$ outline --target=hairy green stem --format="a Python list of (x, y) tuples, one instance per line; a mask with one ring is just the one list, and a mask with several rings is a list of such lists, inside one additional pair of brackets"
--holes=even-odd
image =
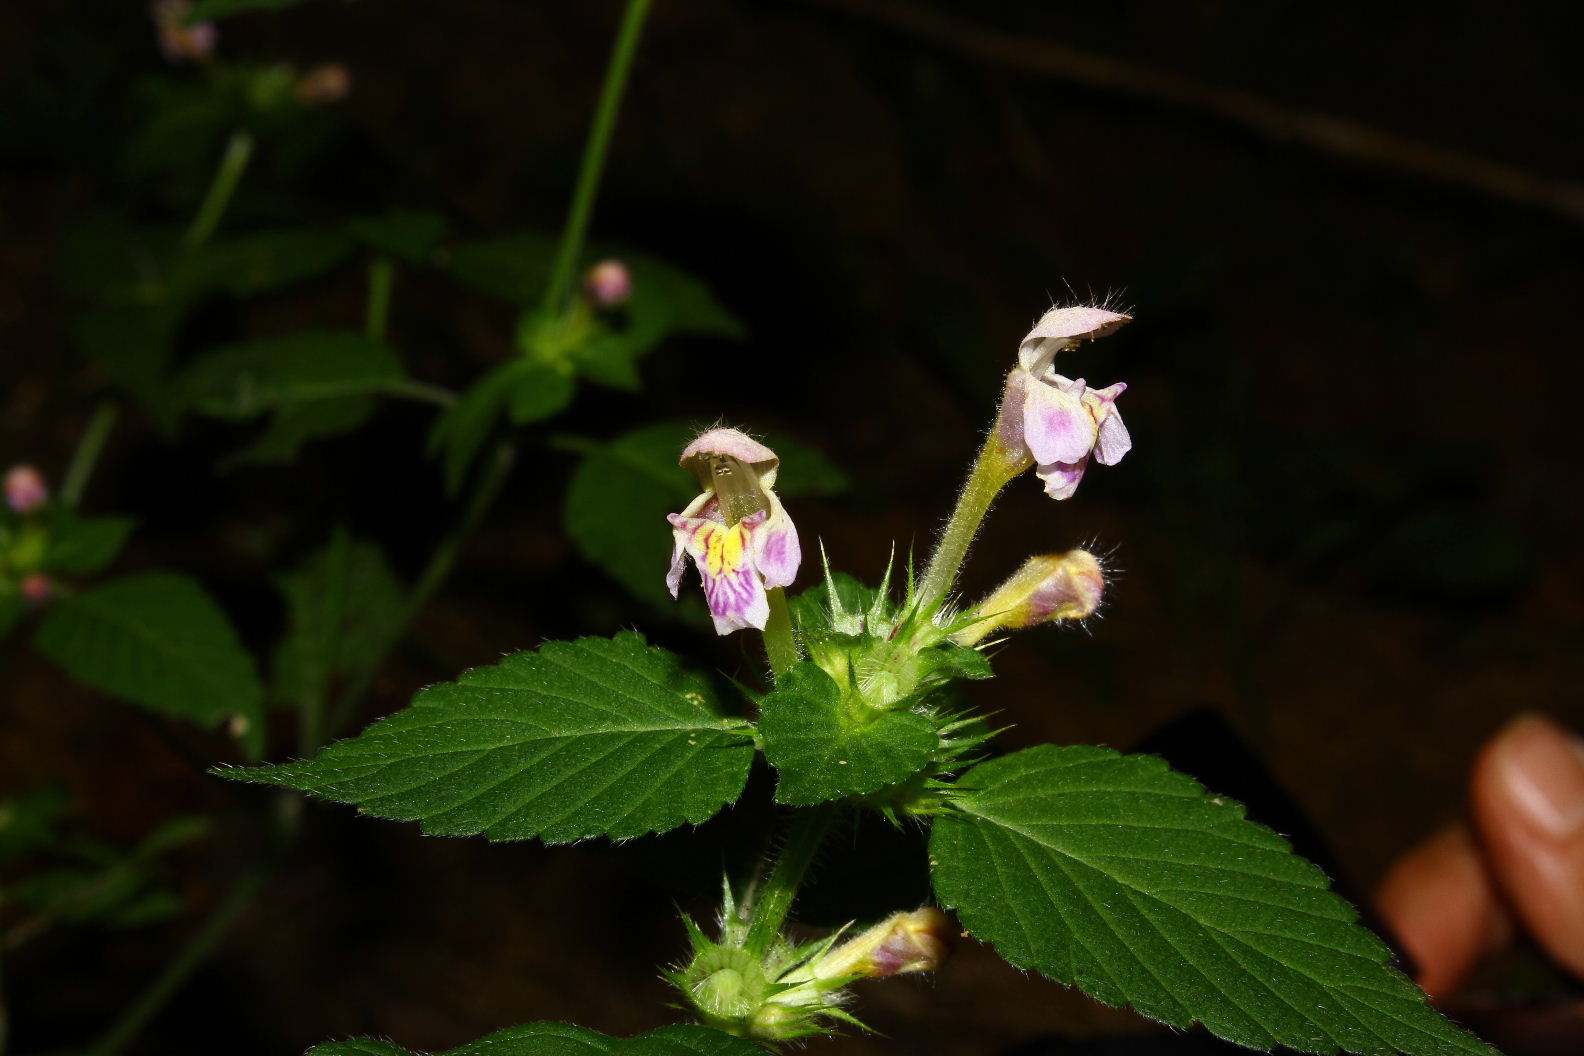
[(835, 816), (836, 805), (828, 803), (800, 811), (774, 865), (760, 887), (754, 892), (750, 910), (752, 915), (744, 945), (751, 954), (762, 957), (779, 936), (803, 880)]
[(79, 505), (93, 471), (118, 417), (118, 409), (113, 402), (106, 400), (99, 403), (83, 434), (66, 472), (60, 492), (61, 501), (70, 509)]
[(582, 249), (608, 150), (609, 144), (632, 62), (651, 0), (629, 0), (606, 71), (594, 119), (585, 147), (566, 222), (542, 305), (552, 315), (559, 316), (564, 309)]
[(925, 612), (943, 601), (952, 588), (974, 538), (983, 520), (1001, 489), (1031, 464), (1030, 459), (1017, 457), (1000, 442), (998, 421), (980, 451), (945, 530), (929, 562), (918, 592), (918, 600)]
[(779, 678), (799, 662), (801, 658), (794, 634), (789, 610), (783, 588), (777, 587), (767, 591), (769, 614), (763, 633), (765, 648), (773, 676)]
[(370, 262), (365, 319), (365, 331), (368, 337), (377, 340), (383, 340), (386, 334), (395, 276), (394, 264), (387, 256), (377, 256)]
[(333, 737), (351, 717), (360, 701), (370, 688), (385, 659), (451, 572), (463, 546), (472, 535), (499, 495), (515, 459), (515, 448), (502, 442), (477, 477), (462, 517), (452, 531), (440, 541), (405, 602), (390, 638), (382, 647), (378, 659), (365, 667), (343, 693), (325, 727), (326, 734)]
[(227, 935), (237, 919), (260, 892), (271, 871), (266, 866), (257, 866), (245, 873), (212, 911), (207, 919), (176, 955), (102, 1035), (85, 1050), (84, 1056), (114, 1056), (122, 1051), (164, 1007)]
[(236, 131), (229, 139), (218, 167), (205, 196), (194, 218), (183, 237), (183, 245), (189, 249), (198, 247), (207, 242), (217, 228), (250, 161), (254, 147), (253, 137), (246, 131)]

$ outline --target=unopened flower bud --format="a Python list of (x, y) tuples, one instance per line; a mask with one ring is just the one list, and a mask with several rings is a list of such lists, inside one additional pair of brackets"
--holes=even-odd
[(297, 100), (305, 106), (327, 105), (339, 102), (349, 94), (352, 82), (351, 73), (344, 64), (331, 62), (315, 66), (306, 71), (297, 81), (294, 89)]
[(1104, 590), (1104, 575), (1098, 559), (1085, 550), (1078, 549), (1059, 554), (1040, 555), (1029, 558), (1022, 567), (976, 607), (973, 614), (980, 619), (952, 637), (958, 645), (973, 645), (995, 630), (1025, 628), (1052, 621), (1087, 618), (1098, 609)]
[(41, 473), (31, 465), (22, 464), (13, 467), (5, 474), (4, 485), (6, 502), (15, 512), (25, 515), (35, 513), (45, 505), (49, 497), (48, 487)]
[(938, 908), (927, 906), (913, 911), (897, 913), (830, 951), (813, 966), (813, 972), (817, 977), (834, 979), (856, 977), (885, 978), (898, 974), (936, 970), (950, 953), (952, 929), (948, 918)]
[(31, 606), (40, 606), (49, 601), (54, 592), (54, 586), (51, 580), (44, 574), (40, 572), (30, 572), (20, 580), (20, 592), (25, 602)]
[(625, 264), (618, 260), (610, 259), (600, 262), (589, 269), (584, 280), (585, 295), (592, 304), (601, 309), (615, 308), (627, 302), (632, 292), (632, 278)]
[(187, 17), (192, 8), (191, 0), (155, 0), (151, 9), (160, 51), (168, 62), (202, 62), (211, 58), (217, 45), (218, 33), (214, 22), (202, 21), (187, 25)]

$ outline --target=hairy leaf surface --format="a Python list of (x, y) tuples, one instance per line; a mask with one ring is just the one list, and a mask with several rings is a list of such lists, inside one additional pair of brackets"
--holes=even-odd
[(936, 818), (930, 849), (936, 892), (973, 933), (992, 942), (1011, 963), (1078, 987), (1107, 1005), (1124, 1005), (1179, 1028), (1198, 1021), (1222, 1037), (1260, 1050), (1283, 1044), (1306, 1052), (1486, 1056), (1493, 1051), (1427, 1006), (1423, 993), (1386, 963), (1390, 951), (1357, 923), (1354, 909), (1331, 891), (1321, 871), (1292, 853), (1284, 839), (1245, 818), (1241, 804), (1212, 795), (1153, 755), (1123, 755), (1106, 748), (1044, 745), (982, 764), (961, 777), (954, 811)]
[(550, 844), (597, 836), (624, 839), (704, 821), (741, 793), (754, 752), (745, 723), (721, 716), (713, 702), (710, 681), (684, 668), (679, 658), (628, 631), (610, 639), (590, 638), (548, 644), (419, 692), (411, 706), (307, 761), (221, 772), (239, 780), (282, 785), (358, 807), (376, 817), (421, 821), (427, 834), (483, 835), (492, 840), (539, 838)]

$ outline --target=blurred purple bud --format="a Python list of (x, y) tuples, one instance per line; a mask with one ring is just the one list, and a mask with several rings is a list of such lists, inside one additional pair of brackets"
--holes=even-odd
[(297, 100), (305, 106), (327, 105), (339, 102), (349, 94), (352, 84), (352, 77), (346, 65), (332, 62), (315, 66), (306, 71), (296, 82), (295, 93)]
[(17, 513), (27, 515), (34, 513), (43, 507), (49, 498), (49, 489), (41, 473), (31, 465), (22, 464), (10, 468), (4, 479), (5, 502)]
[(207, 61), (213, 56), (218, 40), (218, 31), (213, 22), (203, 21), (188, 25), (187, 18), (192, 9), (191, 0), (155, 0), (151, 8), (159, 49), (166, 60), (173, 63)]
[(622, 305), (630, 298), (632, 291), (632, 279), (626, 265), (619, 260), (609, 259), (594, 265), (585, 276), (584, 284), (585, 294), (590, 302), (599, 308), (613, 308)]
[(34, 571), (25, 575), (20, 582), (20, 589), (23, 599), (31, 606), (40, 606), (49, 601), (54, 592), (54, 584), (44, 573)]

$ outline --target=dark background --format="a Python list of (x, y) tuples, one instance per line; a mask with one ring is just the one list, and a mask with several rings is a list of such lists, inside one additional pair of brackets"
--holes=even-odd
[[(964, 576), (970, 594), (987, 590), (1029, 553), (1086, 544), (1112, 556), (1104, 618), (1018, 637), (974, 698), (1015, 726), (1003, 741), (1130, 745), (1166, 721), (1205, 704), (1224, 715), (1337, 849), (1339, 874), (1365, 893), (1396, 853), (1459, 813), (1471, 753), (1512, 714), (1539, 709), (1578, 726), (1581, 598), (1576, 452), (1583, 198), (1580, 151), (1580, 11), (1574, 4), (1104, 4), (658, 0), (634, 71), (593, 230), (673, 259), (708, 279), (753, 333), (746, 346), (679, 341), (646, 360), (643, 397), (585, 389), (567, 420), (605, 436), (658, 415), (730, 422), (802, 436), (844, 466), (854, 491), (792, 509), (806, 540), (822, 539), (837, 566), (874, 580), (893, 546), (923, 548), (946, 513), (1022, 333), (1049, 303), (1105, 297), (1137, 316), (1120, 334), (1063, 358), (1066, 373), (1130, 385), (1120, 404), (1136, 448), (1118, 467), (1094, 467), (1073, 501), (1054, 506), (1026, 479), (1006, 494)], [(322, 1038), (368, 1033), (430, 1051), (536, 1018), (630, 1034), (677, 1018), (654, 968), (682, 952), (673, 892), (609, 851), (436, 839), (312, 804), (303, 842), (215, 959), (147, 1033), (137, 1052), (293, 1053)], [(621, 5), (611, 2), (364, 0), (236, 19), (221, 28), (228, 56), (347, 64), (355, 82), (323, 155), (294, 186), (302, 218), (402, 206), (443, 210), (462, 235), (558, 225)], [(54, 256), (64, 229), (95, 207), (166, 219), (191, 211), (178, 189), (129, 185), (108, 161), (132, 79), (161, 69), (140, 5), (29, 2), (1, 13), (0, 461), (34, 460), (57, 481), (104, 381), (74, 354)], [(421, 448), (429, 412), (398, 405), (363, 434), (311, 447), (295, 467), (214, 472), (215, 427), (193, 422), (173, 446), (133, 412), (124, 419), (87, 497), (90, 512), (134, 512), (144, 523), (121, 567), (179, 566), (205, 578), (254, 644), (267, 645), (282, 617), (267, 580), (278, 559), (342, 521), (381, 541), (409, 574), (454, 515)], [(531, 451), (453, 578), (381, 677), (364, 718), (397, 710), (416, 688), (545, 639), (635, 625), (732, 671), (752, 660), (738, 639), (716, 641), (633, 605), (562, 538), (558, 508), (568, 457)], [(200, 776), (231, 748), (84, 692), (16, 643), (6, 646), (0, 781), (6, 792), (65, 777), (92, 826), (131, 840), (171, 810), (211, 809), (244, 819), (269, 793)], [(838, 1042), (825, 1051), (980, 1053), (1053, 1032), (1113, 1033), (1137, 1024), (967, 948), (936, 979), (871, 986), (863, 1010), (889, 1037)], [(58, 931), (6, 961), (16, 1052), (86, 1041), (156, 967), (190, 922), (125, 934)], [(391, 329), (414, 375), (459, 388), (511, 353), (512, 315), (440, 282), (404, 278)], [(357, 325), (361, 277), (350, 273), (304, 292), (212, 309), (218, 336), (315, 320)], [(249, 838), (241, 823), (184, 862), (182, 895), (196, 911), (213, 905)], [(1344, 131), (1321, 146), (1299, 112), (1316, 113), (1458, 154), (1424, 156)], [(1491, 188), (1468, 156), (1513, 167)], [(1062, 48), (1124, 64), (1085, 66)]]

